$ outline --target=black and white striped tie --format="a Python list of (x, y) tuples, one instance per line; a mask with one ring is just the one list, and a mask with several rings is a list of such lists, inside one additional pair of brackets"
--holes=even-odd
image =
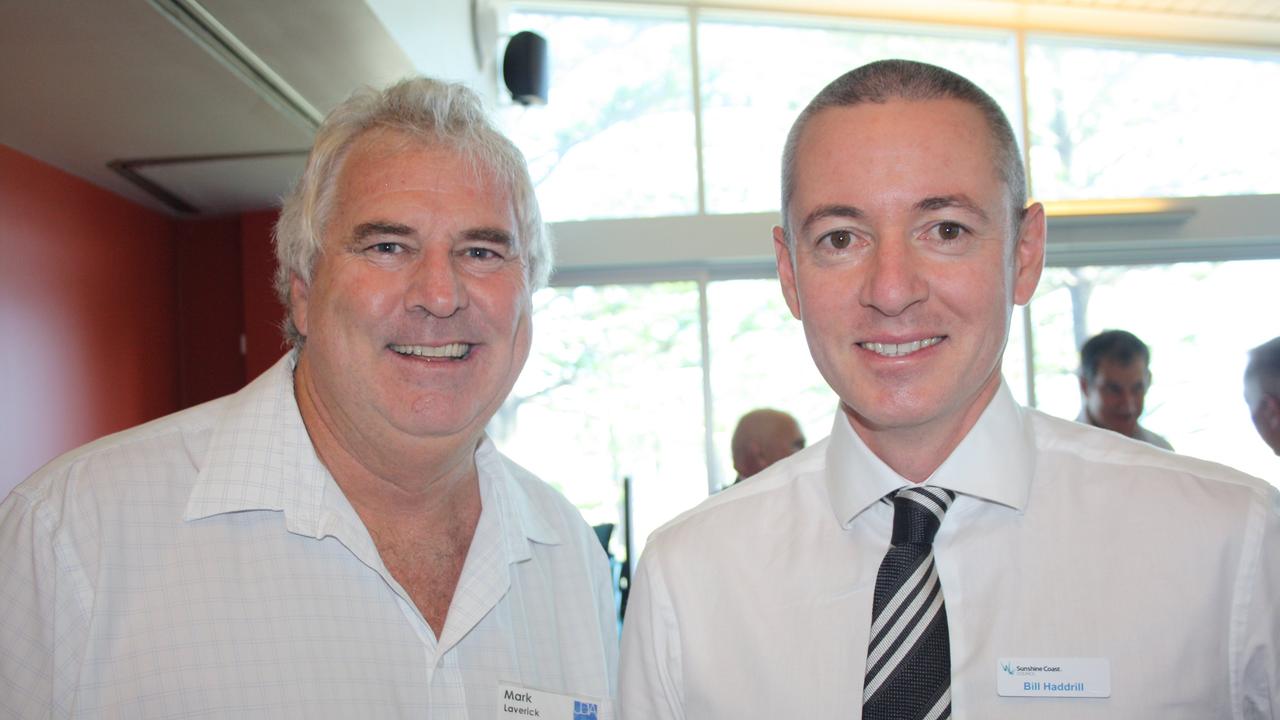
[(880, 566), (876, 582), (863, 697), (863, 720), (939, 720), (951, 717), (949, 635), (943, 596), (933, 557), (932, 542), (956, 494), (931, 486), (915, 486), (896, 491), (891, 497), (895, 509), (891, 545)]

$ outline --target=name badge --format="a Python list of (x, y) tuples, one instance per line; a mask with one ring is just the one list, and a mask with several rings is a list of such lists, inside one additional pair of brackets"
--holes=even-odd
[(1104, 698), (1111, 696), (1110, 664), (1107, 658), (999, 658), (996, 664), (996, 684), (998, 695), (1008, 697)]
[(528, 720), (535, 718), (550, 720), (608, 720), (612, 717), (608, 701), (582, 696), (560, 694), (499, 681), (497, 689), (499, 697), (497, 719), (502, 720), (517, 718)]

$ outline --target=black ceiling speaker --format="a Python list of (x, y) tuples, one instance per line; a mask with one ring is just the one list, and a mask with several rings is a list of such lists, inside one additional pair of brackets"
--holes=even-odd
[(503, 62), (503, 78), (515, 102), (522, 105), (545, 104), (548, 99), (549, 76), (547, 41), (539, 34), (528, 31), (521, 31), (510, 38), (505, 51)]

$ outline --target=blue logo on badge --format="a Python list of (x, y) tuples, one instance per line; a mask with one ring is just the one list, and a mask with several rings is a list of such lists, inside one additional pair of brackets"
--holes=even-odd
[(598, 720), (598, 704), (574, 700), (573, 720)]
[(1012, 666), (1012, 663), (1001, 663), (1001, 669), (1007, 674), (1012, 676), (1014, 673)]

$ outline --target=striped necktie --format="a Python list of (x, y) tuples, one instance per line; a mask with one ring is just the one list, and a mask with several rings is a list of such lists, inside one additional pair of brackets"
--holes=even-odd
[(863, 720), (938, 720), (951, 717), (950, 686), (950, 658), (948, 626), (941, 587), (934, 562), (932, 543), (945, 514), (955, 497), (953, 492), (930, 486), (913, 486), (896, 491), (892, 496), (894, 518), (891, 545), (879, 568), (875, 591), (863, 697)]

